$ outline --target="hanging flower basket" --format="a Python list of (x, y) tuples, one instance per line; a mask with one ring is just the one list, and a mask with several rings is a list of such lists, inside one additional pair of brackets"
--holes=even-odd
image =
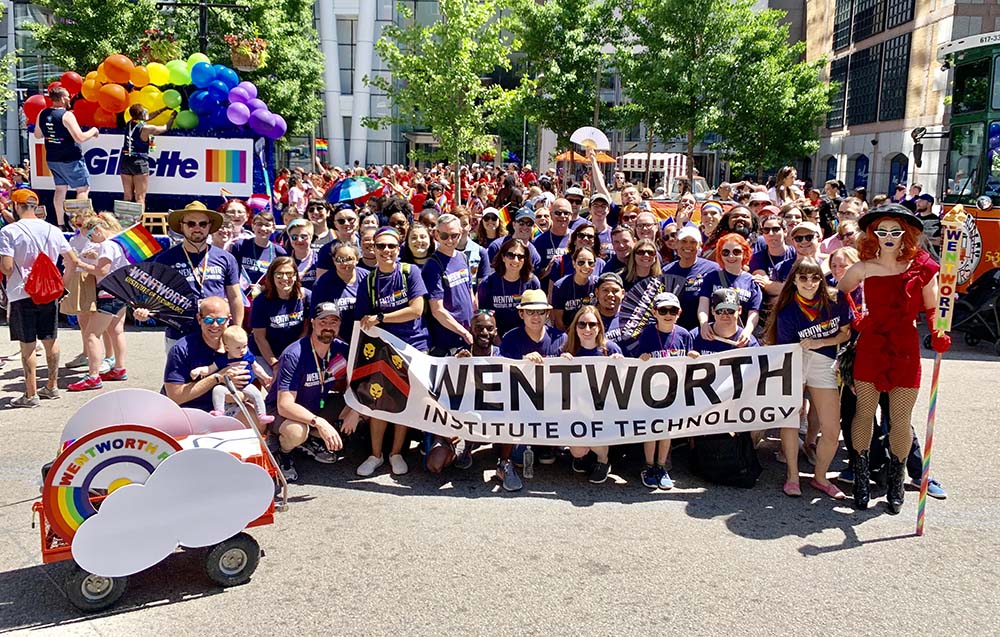
[(229, 45), (231, 53), (231, 59), (233, 67), (244, 72), (254, 71), (261, 68), (265, 65), (267, 56), (267, 41), (259, 37), (242, 35), (229, 34), (224, 37), (225, 42)]
[(182, 53), (181, 47), (172, 34), (166, 34), (156, 29), (149, 29), (144, 32), (144, 36), (140, 42), (140, 52), (137, 59), (143, 63), (157, 62), (164, 63), (181, 57)]

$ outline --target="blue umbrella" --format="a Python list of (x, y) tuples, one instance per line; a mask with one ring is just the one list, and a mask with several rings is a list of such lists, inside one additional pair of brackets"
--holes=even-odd
[(347, 178), (334, 186), (327, 194), (327, 200), (331, 203), (339, 203), (347, 201), (352, 201), (363, 197), (371, 192), (370, 186), (363, 178)]

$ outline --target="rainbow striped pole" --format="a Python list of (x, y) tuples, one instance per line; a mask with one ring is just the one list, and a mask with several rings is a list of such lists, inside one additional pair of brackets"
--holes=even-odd
[[(957, 204), (942, 220), (941, 269), (939, 275), (939, 288), (938, 305), (933, 330), (940, 335), (947, 333), (951, 327), (961, 249), (962, 245), (966, 216), (962, 204)], [(923, 536), (926, 513), (927, 492), (929, 485), (934, 429), (938, 396), (940, 368), (943, 354), (939, 353), (935, 357), (924, 446), (920, 492), (918, 504), (916, 535)]]

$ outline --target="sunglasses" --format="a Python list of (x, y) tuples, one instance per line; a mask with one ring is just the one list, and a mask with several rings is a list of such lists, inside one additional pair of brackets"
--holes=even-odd
[(277, 272), (273, 275), (275, 279), (294, 279), (297, 273), (293, 272)]
[(782, 231), (782, 228), (779, 226), (774, 226), (770, 227), (766, 227), (762, 228), (761, 229), (762, 234), (776, 234)]
[(677, 238), (678, 234), (677, 232), (673, 232), (665, 235), (666, 240), (674, 240)]
[(526, 255), (523, 253), (517, 253), (509, 252), (503, 255), (505, 259), (518, 260), (520, 261), (525, 259)]
[(337, 257), (333, 260), (337, 264), (346, 264), (356, 262), (356, 257)]
[(308, 240), (310, 237), (308, 233), (304, 234), (290, 234), (289, 237), (292, 241)]
[(665, 307), (663, 308), (658, 308), (656, 311), (658, 315), (663, 316), (676, 316), (680, 313), (680, 309), (675, 307)]
[(905, 234), (905, 230), (901, 229), (889, 230), (885, 230), (877, 229), (873, 231), (876, 236), (880, 238), (900, 238)]
[(529, 219), (522, 219), (516, 222), (517, 225), (526, 226), (533, 226), (535, 222), (533, 220)]
[(582, 199), (566, 199), (573, 205), (582, 205), (583, 201)]
[(206, 228), (210, 226), (210, 221), (190, 221), (184, 220), (184, 225), (190, 228), (198, 227), (201, 228)]
[(582, 259), (576, 261), (574, 265), (581, 267), (590, 267), (595, 265), (595, 260), (586, 260)]
[(635, 253), (638, 256), (647, 257), (651, 257), (655, 255), (655, 250), (643, 249), (641, 250), (636, 250)]
[(622, 223), (627, 224), (634, 220), (635, 219), (637, 215), (626, 215), (621, 218)]
[(811, 274), (799, 274), (795, 277), (798, 281), (807, 282), (812, 282), (819, 283), (822, 279), (821, 275)]
[(399, 248), (399, 244), (394, 244), (376, 243), (375, 248), (380, 251), (395, 250)]
[(793, 239), (796, 243), (811, 242), (816, 238), (816, 234), (802, 234), (794, 236)]
[(592, 329), (596, 330), (599, 324), (597, 322), (585, 321), (581, 321), (577, 323), (578, 329)]
[(724, 257), (735, 256), (740, 256), (743, 254), (743, 250), (740, 248), (730, 250), (728, 249), (722, 249), (720, 254)]
[(592, 241), (595, 240), (596, 235), (591, 233), (582, 233), (578, 235), (577, 236), (578, 239), (588, 240)]
[(527, 309), (523, 310), (527, 316), (545, 316), (548, 314), (548, 310), (540, 309)]
[(713, 312), (717, 315), (735, 315), (737, 310), (728, 308), (722, 309), (717, 309)]
[(344, 225), (353, 224), (357, 222), (357, 220), (353, 218), (337, 218), (334, 222), (338, 225)]
[(554, 209), (551, 213), (553, 216), (564, 217), (570, 216), (572, 213), (571, 211), (555, 210)]
[(478, 309), (475, 314), (479, 315), (483, 315), (487, 316), (492, 317), (495, 315), (495, 311), (491, 309)]
[(204, 325), (209, 326), (216, 325), (221, 326), (229, 322), (229, 317), (203, 317), (202, 321)]
[(483, 217), (481, 220), (484, 222), (498, 222), (499, 218), (495, 216), (491, 215), (489, 216)]
[(438, 236), (441, 241), (445, 241), (456, 240), (460, 238), (462, 233), (461, 232), (455, 233), (438, 232)]

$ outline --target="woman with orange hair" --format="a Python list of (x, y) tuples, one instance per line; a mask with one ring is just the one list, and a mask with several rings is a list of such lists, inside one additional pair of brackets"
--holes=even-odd
[[(866, 509), (870, 500), (869, 479), (869, 451), (872, 433), (872, 423), (881, 391), (889, 394), (889, 428), (890, 459), (887, 500), (889, 513), (898, 514), (903, 504), (905, 460), (912, 443), (911, 415), (918, 394), (921, 375), (919, 338), (915, 320), (921, 311), (926, 312), (928, 326), (933, 326), (938, 298), (938, 265), (929, 254), (918, 247), (923, 223), (913, 212), (898, 204), (886, 204), (873, 209), (858, 221), (864, 235), (858, 242), (861, 260), (850, 268), (838, 284), (840, 290), (848, 294), (863, 283), (868, 315), (861, 320), (854, 367), (854, 389), (857, 396), (857, 409), (852, 428), (852, 463), (854, 470), (854, 498), (857, 509)], [(932, 348), (941, 354), (950, 347), (950, 337), (937, 335), (931, 330)]]
[(701, 289), (697, 315), (700, 326), (700, 333), (705, 340), (710, 341), (715, 338), (709, 319), (709, 301), (714, 291), (723, 288), (732, 288), (738, 293), (740, 304), (739, 319), (743, 326), (738, 335), (737, 344), (742, 347), (747, 345), (757, 325), (762, 301), (762, 294), (752, 275), (746, 271), (753, 252), (748, 241), (740, 234), (732, 232), (719, 237), (715, 254), (715, 259), (722, 269), (705, 275)]

